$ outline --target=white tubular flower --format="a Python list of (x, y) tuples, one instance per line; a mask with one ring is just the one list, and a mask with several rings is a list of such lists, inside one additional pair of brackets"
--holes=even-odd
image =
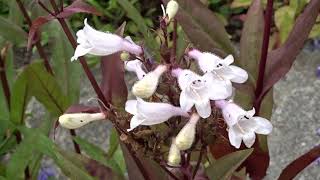
[(148, 98), (152, 96), (156, 90), (157, 87), (159, 82), (159, 79), (163, 73), (167, 70), (167, 66), (163, 65), (158, 65), (156, 69), (148, 73), (140, 80), (133, 85), (132, 89), (132, 93), (136, 96), (142, 98)]
[(222, 109), (223, 116), (228, 126), (228, 134), (230, 142), (234, 147), (239, 148), (243, 139), (245, 146), (249, 148), (254, 144), (256, 138), (255, 133), (259, 134), (263, 134), (265, 135), (270, 134), (273, 128), (272, 124), (266, 119), (258, 116), (254, 116), (255, 112), (254, 107), (251, 111), (246, 111), (234, 103), (223, 100), (215, 101), (216, 106)]
[(166, 8), (164, 16), (167, 15), (168, 19), (168, 22), (170, 22), (175, 16), (178, 11), (179, 7), (179, 4), (174, 0), (170, 0), (167, 5)]
[(71, 61), (79, 59), (77, 58), (86, 54), (90, 54), (100, 56), (104, 56), (112, 54), (121, 51), (126, 51), (133, 54), (138, 55), (142, 53), (142, 48), (139, 46), (133, 43), (129, 40), (123, 38), (115, 34), (110, 33), (106, 33), (98, 31), (93, 28), (87, 23), (87, 19), (85, 19), (84, 22), (85, 25), (83, 29), (78, 31), (76, 34), (77, 36), (77, 41), (78, 45), (75, 51), (74, 55), (71, 59)]
[(135, 72), (139, 80), (141, 80), (146, 74), (146, 73), (143, 69), (144, 65), (143, 64), (140, 60), (136, 59), (136, 60), (129, 61), (125, 61), (124, 63), (125, 67), (126, 70), (131, 72)]
[(181, 156), (180, 151), (176, 144), (175, 143), (175, 139), (173, 139), (170, 148), (168, 156), (168, 160), (167, 164), (171, 166), (179, 166), (179, 165), (181, 161)]
[(64, 114), (59, 117), (59, 122), (62, 127), (69, 129), (75, 129), (83, 126), (93, 121), (106, 119), (105, 118), (105, 115), (102, 113), (91, 113), (93, 114), (87, 113), (74, 113), (70, 114)]
[(180, 131), (176, 137), (175, 142), (176, 146), (181, 150), (185, 150), (189, 149), (192, 145), (193, 144), (196, 132), (196, 125), (198, 121), (200, 118), (198, 114), (193, 114), (190, 119), (187, 123)]
[(211, 107), (210, 100), (216, 100), (225, 99), (229, 97), (232, 93), (232, 88), (230, 88), (220, 81), (215, 80), (212, 75), (207, 73), (203, 76), (200, 76), (193, 72), (187, 69), (183, 70), (178, 68), (172, 71), (172, 75), (178, 78), (178, 82), (179, 86), (182, 91), (180, 95), (180, 105), (183, 110), (188, 111), (195, 105), (195, 107), (198, 113), (202, 118), (208, 118), (211, 114)]
[(208, 72), (212, 72), (217, 79), (234, 82), (237, 83), (243, 83), (248, 79), (248, 75), (246, 71), (241, 68), (237, 67), (238, 66), (231, 65), (234, 61), (234, 59), (232, 55), (228, 55), (227, 57), (223, 59), (211, 53), (207, 52), (201, 52), (196, 49), (193, 49), (188, 52), (188, 56), (196, 60), (201, 70), (206, 73)]
[(182, 116), (187, 117), (189, 116), (187, 112), (182, 110), (180, 107), (176, 107), (170, 104), (166, 103), (162, 103), (146, 102), (143, 100), (139, 98), (136, 99), (138, 100), (129, 100), (126, 102), (125, 109), (127, 112), (134, 115), (131, 120), (130, 123), (130, 129), (127, 130), (130, 131), (140, 125), (148, 125), (146, 126), (152, 125), (159, 124), (166, 121), (172, 117), (175, 116)]

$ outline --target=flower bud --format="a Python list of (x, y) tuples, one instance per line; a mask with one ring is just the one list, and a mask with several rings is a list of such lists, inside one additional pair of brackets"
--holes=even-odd
[(167, 164), (171, 166), (179, 166), (179, 165), (181, 161), (181, 156), (180, 151), (176, 145), (175, 143), (175, 139), (173, 139), (171, 146), (169, 151), (168, 160)]
[(168, 17), (168, 22), (170, 22), (175, 16), (179, 8), (179, 4), (174, 0), (170, 0), (167, 5), (166, 8), (166, 14)]
[(190, 119), (188, 123), (182, 128), (176, 137), (175, 142), (176, 146), (181, 150), (185, 150), (189, 149), (192, 145), (194, 141), (196, 130), (196, 125), (198, 121), (200, 118), (198, 114), (193, 114)]
[(143, 98), (147, 98), (151, 97), (156, 90), (156, 89), (158, 85), (160, 76), (167, 70), (167, 67), (164, 65), (159, 65), (155, 70), (150, 72), (144, 76), (141, 80), (135, 83), (132, 89), (133, 94), (138, 97)]
[(87, 113), (75, 113), (71, 114), (64, 114), (59, 117), (59, 123), (60, 123), (62, 127), (69, 129), (75, 129), (87, 124), (93, 121), (105, 119), (105, 115), (102, 113), (91, 113), (93, 114)]

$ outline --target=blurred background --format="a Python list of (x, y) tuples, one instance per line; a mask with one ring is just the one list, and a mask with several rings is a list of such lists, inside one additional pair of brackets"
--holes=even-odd
[[(319, 75), (320, 57), (320, 17), (309, 36), (310, 37), (291, 70), (274, 88), (274, 99), (275, 103), (274, 112), (271, 120), (275, 128), (273, 132), (269, 137), (269, 147), (271, 158), (271, 164), (266, 179), (275, 179), (286, 165), (307, 150), (320, 143), (320, 134), (315, 133), (320, 126), (320, 97), (319, 93), (320, 85)], [(35, 49), (27, 52), (25, 39), (20, 39), (19, 32), (24, 33), (28, 31), (28, 27), (14, 0), (0, 0), (0, 48), (10, 43), (9, 66), (13, 66), (12, 70), (15, 71), (39, 57)], [(102, 16), (94, 16), (86, 14), (76, 14), (68, 19), (68, 24), (75, 32), (83, 27), (83, 18), (88, 18), (89, 24), (101, 31), (115, 31), (125, 20), (127, 24), (125, 34), (132, 36), (135, 41), (143, 41), (143, 36), (138, 25), (130, 20), (126, 11), (116, 0), (86, 0), (87, 3), (93, 6), (102, 13)], [(239, 45), (243, 23), (251, 0), (199, 0), (219, 17), (225, 26), (233, 42)], [(272, 35), (270, 41), (270, 49), (278, 47), (285, 41), (297, 17), (302, 11), (308, 0), (274, 0), (274, 14), (272, 26)], [(71, 58), (73, 51), (59, 25), (54, 21), (42, 27), (41, 43), (45, 48), (46, 53), (53, 59), (62, 58)], [(129, 0), (140, 13), (145, 24), (156, 32), (159, 25), (159, 17), (162, 16), (161, 0)], [(89, 140), (95, 144), (106, 149), (110, 143), (105, 140), (109, 137), (111, 125), (109, 123), (99, 124), (92, 123), (79, 131), (80, 136)], [(38, 127), (45, 116), (45, 110), (34, 98), (28, 105), (29, 119), (27, 123), (32, 127)], [(88, 104), (87, 99), (93, 97), (94, 93), (87, 80), (79, 70), (80, 82), (80, 102)], [(299, 175), (297, 179), (320, 179), (320, 162), (315, 162)], [(23, 2), (32, 19), (39, 16), (48, 14), (38, 5), (37, 0), (24, 0)], [(58, 128), (55, 141), (65, 149), (72, 149), (72, 143), (66, 130)], [(94, 57), (89, 57), (88, 61), (98, 79), (100, 75), (96, 68), (100, 61)], [(44, 169), (53, 167), (51, 160), (45, 160), (42, 165)], [(5, 27), (9, 25), (22, 27), (14, 32)], [(63, 0), (65, 6), (71, 4), (72, 0)], [(54, 167), (54, 175), (58, 178), (59, 170)], [(12, 72), (9, 78), (13, 79), (16, 72)], [(42, 0), (43, 4), (49, 4), (46, 0)]]

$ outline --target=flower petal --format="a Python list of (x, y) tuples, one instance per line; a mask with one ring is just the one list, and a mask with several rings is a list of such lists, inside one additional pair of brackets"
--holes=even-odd
[(273, 128), (272, 124), (267, 119), (260, 117), (253, 117), (253, 118), (255, 121), (257, 125), (257, 129), (254, 131), (258, 134), (263, 134), (265, 135), (270, 134)]
[(192, 100), (190, 99), (189, 98), (184, 90), (183, 90), (180, 95), (180, 105), (181, 109), (186, 110), (184, 111), (189, 111), (192, 107), (194, 104)]
[(236, 66), (230, 65), (229, 68), (231, 68), (234, 76), (231, 80), (232, 82), (239, 83), (245, 83), (243, 82), (247, 81), (248, 77), (248, 73), (244, 70), (243, 69)]
[(208, 99), (206, 100), (204, 100), (199, 102), (199, 101), (195, 103), (195, 106), (197, 111), (200, 116), (200, 117), (204, 118), (208, 118), (211, 114), (211, 107), (210, 100)]
[(84, 48), (81, 44), (79, 45), (78, 45), (75, 51), (74, 55), (71, 59), (71, 61), (77, 60), (79, 56), (80, 57), (83, 56), (88, 53), (92, 50), (92, 47), (85, 48), (85, 46)]
[(253, 143), (254, 144), (256, 136), (254, 132), (250, 132), (245, 134), (244, 134), (242, 138), (243, 138), (244, 144), (247, 145), (245, 146), (249, 148), (252, 147)]
[(234, 62), (234, 58), (231, 54), (229, 55), (226, 57), (225, 57), (223, 61), (225, 65), (229, 65), (233, 63)]
[(135, 115), (137, 114), (137, 100), (128, 100), (125, 105), (125, 110), (129, 113)]
[(135, 115), (135, 116), (132, 117), (130, 121), (130, 128), (126, 130), (128, 131), (131, 131), (135, 128), (140, 125), (144, 122), (144, 120), (137, 118), (139, 117)]
[(247, 113), (247, 116), (252, 117), (254, 116), (255, 112), (255, 108), (253, 106), (252, 110), (247, 111), (246, 115)]
[(233, 128), (229, 128), (228, 133), (229, 140), (231, 145), (238, 149), (240, 148), (241, 143), (242, 139), (240, 134), (236, 133)]

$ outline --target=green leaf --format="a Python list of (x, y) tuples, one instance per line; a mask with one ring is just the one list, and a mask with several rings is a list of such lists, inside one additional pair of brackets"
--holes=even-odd
[(252, 107), (252, 104), (254, 100), (254, 93), (255, 83), (258, 75), (259, 63), (261, 55), (262, 43), (263, 39), (264, 23), (263, 7), (262, 6), (261, 0), (257, 0), (253, 2), (248, 11), (246, 21), (245, 21), (240, 42), (240, 56), (239, 60), (237, 64), (247, 71), (249, 75), (249, 79), (246, 83), (240, 86), (246, 86), (246, 89), (237, 91), (235, 97), (235, 101), (243, 107), (247, 109)]
[[(209, 51), (217, 53), (219, 55), (223, 56), (227, 54), (233, 54), (237, 58), (238, 56), (234, 47), (231, 42), (227, 33), (222, 23), (219, 18), (215, 16), (213, 12), (203, 5), (200, 1), (188, 0), (178, 0), (179, 5), (180, 7), (176, 17), (179, 23), (183, 28), (184, 31), (187, 35), (190, 40), (195, 46), (203, 51)], [(169, 0), (165, 0), (166, 4)]]
[(129, 179), (145, 179), (139, 167), (138, 165), (137, 167), (137, 162), (140, 163), (141, 167), (145, 170), (151, 180), (167, 180), (168, 178), (166, 172), (161, 168), (159, 164), (152, 160), (146, 157), (141, 156), (134, 154), (135, 158), (131, 155), (134, 153), (130, 153), (130, 152), (124, 143), (120, 142), (121, 148), (122, 148), (127, 168), (128, 174)]
[(242, 32), (240, 44), (240, 56), (239, 63), (251, 76), (250, 80), (254, 83), (257, 78), (258, 74), (258, 70), (259, 62), (261, 56), (262, 42), (263, 40), (264, 22), (263, 8), (262, 5), (261, 0), (257, 0), (253, 2), (248, 11), (246, 21), (244, 22), (244, 26)]
[(206, 169), (207, 175), (208, 175), (209, 179), (228, 179), (235, 171), (241, 164), (253, 151), (252, 147), (251, 149), (248, 149), (234, 152), (224, 156), (218, 159)]
[(73, 56), (74, 50), (67, 39), (61, 28), (60, 30), (60, 25), (56, 22), (51, 22), (49, 28), (49, 38), (51, 38), (52, 44), (52, 57), (51, 62), (53, 69), (55, 73), (55, 78), (63, 89), (64, 94), (66, 94), (68, 98), (69, 102), (77, 103), (79, 99), (80, 87), (80, 80), (82, 73), (81, 67), (80, 63), (73, 63), (69, 60)]
[(92, 144), (85, 140), (79, 137), (75, 137), (74, 140), (80, 145), (81, 149), (85, 151), (91, 158), (99, 162), (108, 167), (109, 167), (120, 176), (122, 173), (121, 168), (118, 166), (117, 161), (110, 157), (99, 147), (93, 144)]
[(151, 52), (150, 52), (153, 57), (158, 61), (160, 60), (159, 46), (156, 41), (155, 41), (153, 36), (149, 30), (148, 26), (146, 24), (144, 19), (139, 12), (132, 4), (130, 1), (126, 0), (118, 0), (117, 2), (119, 3), (126, 12), (128, 17), (137, 25), (138, 29), (142, 34), (147, 47), (149, 48)]
[(68, 107), (70, 104), (67, 97), (64, 95), (59, 85), (56, 81), (52, 75), (47, 72), (42, 62), (37, 62), (30, 64), (26, 69), (26, 71), (28, 75), (28, 83), (31, 94), (41, 103), (45, 106), (47, 110), (55, 116), (62, 114)]
[(17, 79), (14, 84), (12, 90), (11, 101), (10, 120), (15, 124), (22, 124), (23, 122), (26, 108), (31, 97), (30, 92), (30, 87), (28, 84), (28, 75), (26, 69), (25, 69), (18, 75)]
[(293, 8), (295, 12), (295, 15), (299, 15), (306, 5), (308, 4), (309, 0), (290, 0), (290, 2), (289, 6)]
[(24, 17), (20, 10), (16, 1), (10, 1), (9, 4), (9, 14), (8, 19), (12, 22), (16, 24), (16, 25), (21, 27), (23, 24)]
[(309, 38), (316, 38), (320, 36), (320, 24), (315, 24), (317, 25), (314, 25), (309, 35)]
[(27, 33), (17, 25), (15, 24), (11, 21), (5, 18), (0, 16), (0, 36), (1, 36), (6, 40), (10, 41), (17, 44), (25, 43), (27, 40)]
[(282, 44), (287, 38), (289, 34), (293, 27), (295, 20), (295, 9), (289, 6), (285, 6), (276, 10), (275, 15), (275, 22), (276, 26), (279, 30), (280, 34), (280, 40)]
[(249, 7), (252, 1), (253, 0), (234, 0), (231, 4), (231, 8), (248, 7)]
[(119, 145), (119, 140), (118, 135), (115, 129), (116, 128), (112, 128), (111, 133), (110, 131), (109, 144), (108, 156), (111, 157), (113, 156), (117, 149)]

